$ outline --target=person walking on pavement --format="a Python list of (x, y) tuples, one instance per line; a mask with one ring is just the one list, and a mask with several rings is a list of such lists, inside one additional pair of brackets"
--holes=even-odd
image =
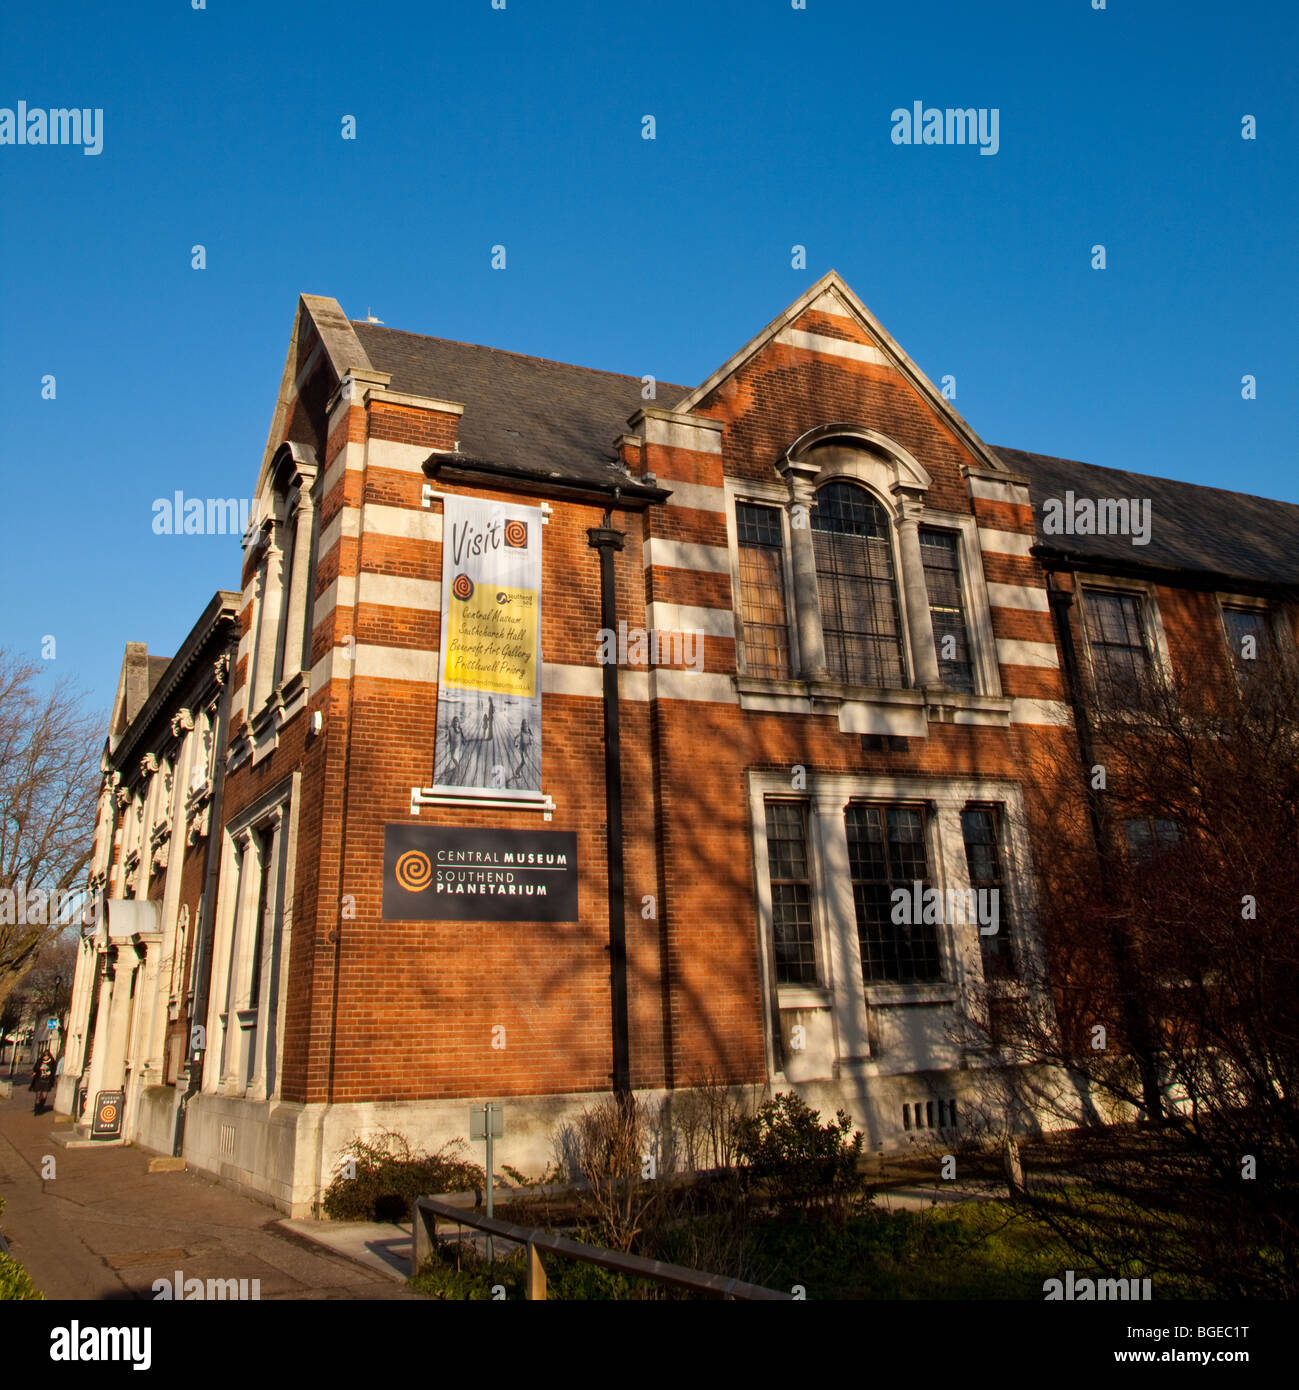
[(55, 1073), (55, 1063), (53, 1057), (47, 1047), (36, 1064), (30, 1088), (36, 1096), (33, 1114), (40, 1114), (45, 1105), (49, 1092), (53, 1088)]

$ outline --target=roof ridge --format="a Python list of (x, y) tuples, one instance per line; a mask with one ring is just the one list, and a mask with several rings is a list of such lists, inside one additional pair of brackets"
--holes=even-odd
[(990, 444), (990, 448), (998, 454), (1007, 453), (1078, 467), (1090, 468), (1111, 473), (1120, 473), (1139, 478), (1148, 478), (1161, 482), (1168, 482), (1180, 487), (1191, 488), (1228, 497), (1239, 498), (1299, 509), (1299, 503), (1252, 493), (1216, 487), (1212, 485), (1106, 465), (1054, 455), (1049, 455), (1010, 446)]
[[(614, 372), (607, 369), (584, 366), (580, 364), (545, 358), (536, 355), (495, 347), (485, 344), (457, 340), (390, 327), (361, 320), (353, 320), (353, 327), (368, 329), (381, 329), (387, 333), (396, 333), (429, 341), (443, 343), (461, 347), (474, 348), (489, 352), (516, 357), (524, 360), (563, 367), (570, 370), (606, 375), (630, 382), (640, 382), (643, 378), (627, 373)], [(661, 386), (673, 387), (683, 385), (656, 379), (656, 383)]]

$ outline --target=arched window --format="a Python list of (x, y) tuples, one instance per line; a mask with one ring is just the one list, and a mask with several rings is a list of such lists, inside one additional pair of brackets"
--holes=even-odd
[(811, 516), (818, 590), (827, 665), (832, 676), (844, 682), (877, 687), (904, 687), (907, 683), (889, 517), (885, 509), (866, 489), (851, 483), (836, 480), (819, 489)]

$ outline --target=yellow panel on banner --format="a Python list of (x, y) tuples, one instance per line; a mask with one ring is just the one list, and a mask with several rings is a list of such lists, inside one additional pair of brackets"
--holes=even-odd
[[(489, 586), (479, 583), (463, 598), (453, 590), (448, 606), (444, 682), (457, 687), (530, 698), (537, 694), (537, 652), (536, 591), (527, 589)], [(461, 582), (462, 592), (471, 586)]]

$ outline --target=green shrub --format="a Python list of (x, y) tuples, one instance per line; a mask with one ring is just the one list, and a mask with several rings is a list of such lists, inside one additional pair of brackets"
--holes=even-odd
[(494, 1285), (504, 1285), (506, 1300), (518, 1300), (525, 1296), (523, 1261), (518, 1257), (498, 1259), (493, 1266), (467, 1251), (462, 1259), (455, 1259), (451, 1249), (439, 1250), (426, 1260), (419, 1273), (410, 1281), (413, 1288), (424, 1296), (442, 1301), (492, 1301)]
[(454, 1191), (472, 1191), (484, 1185), (484, 1169), (459, 1157), (465, 1141), (456, 1139), (434, 1154), (414, 1150), (400, 1133), (387, 1131), (371, 1139), (356, 1139), (343, 1152), (339, 1173), (326, 1191), (322, 1204), (325, 1215), (334, 1220), (375, 1221), (396, 1221), (408, 1218), (415, 1197)]
[(20, 1263), (9, 1256), (0, 1254), (0, 1301), (30, 1301), (43, 1300), (45, 1296), (35, 1289), (28, 1274)]
[(834, 1120), (821, 1126), (819, 1112), (810, 1108), (797, 1094), (782, 1094), (762, 1104), (756, 1114), (741, 1121), (736, 1150), (751, 1179), (762, 1186), (776, 1210), (788, 1214), (804, 1213), (817, 1206), (841, 1218), (867, 1196), (865, 1183), (858, 1171), (864, 1136), (858, 1131), (849, 1136), (852, 1118), (839, 1109)]

